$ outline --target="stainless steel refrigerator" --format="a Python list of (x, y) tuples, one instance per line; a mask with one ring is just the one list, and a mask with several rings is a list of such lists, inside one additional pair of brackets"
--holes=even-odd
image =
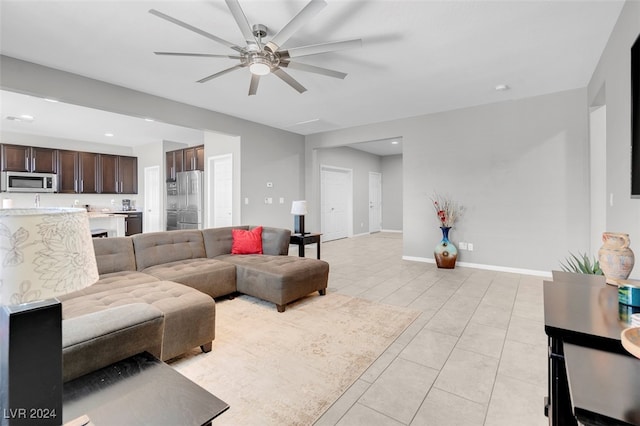
[(204, 213), (203, 210), (204, 201), (203, 184), (203, 171), (190, 171), (176, 173), (176, 183), (167, 182), (167, 230), (176, 229), (202, 229)]

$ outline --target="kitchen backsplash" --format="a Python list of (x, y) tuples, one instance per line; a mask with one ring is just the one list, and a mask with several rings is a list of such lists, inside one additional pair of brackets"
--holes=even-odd
[[(83, 207), (88, 204), (91, 211), (100, 211), (105, 210), (114, 211), (118, 211), (122, 210), (122, 200), (127, 199), (131, 200), (137, 210), (141, 210), (142, 206), (138, 202), (137, 195), (125, 194), (121, 195), (115, 194), (68, 194), (46, 193), (39, 194), (40, 207)], [(0, 195), (0, 200), (12, 200), (11, 204), (15, 208), (30, 208), (35, 207), (36, 194), (32, 193), (10, 193), (2, 192)]]

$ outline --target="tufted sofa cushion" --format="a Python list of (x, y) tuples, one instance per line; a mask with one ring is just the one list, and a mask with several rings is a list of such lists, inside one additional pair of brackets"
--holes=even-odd
[[(82, 290), (84, 293), (80, 295), (73, 293), (65, 295), (62, 305), (64, 320), (106, 310), (114, 307), (139, 303), (145, 303), (151, 305), (163, 313), (164, 325), (161, 351), (160, 356), (163, 361), (177, 356), (192, 348), (210, 343), (215, 338), (215, 303), (211, 297), (192, 288), (169, 281), (152, 281), (152, 282), (136, 284), (128, 288), (123, 287), (104, 290), (107, 286), (92, 286)], [(93, 292), (86, 291), (93, 288)]]
[(133, 243), (137, 268), (138, 271), (143, 271), (148, 268), (157, 265), (164, 264), (189, 259), (206, 258), (204, 243), (201, 230), (178, 230), (176, 231), (169, 231), (137, 234), (130, 237)]
[[(232, 229), (252, 230), (257, 226), (235, 226), (233, 227), (211, 228), (202, 230), (202, 233), (207, 257), (212, 258), (223, 255), (231, 254), (233, 240), (232, 235)], [(263, 254), (272, 255), (288, 255), (291, 231), (287, 229), (268, 227), (263, 227), (262, 234), (262, 244)]]
[(143, 272), (159, 279), (164, 280), (173, 281), (196, 289), (214, 298), (230, 294), (236, 291), (236, 269), (234, 265), (226, 262), (222, 262), (214, 259), (200, 258), (202, 259), (189, 259), (161, 264), (146, 268)]
[(116, 272), (125, 271), (136, 271), (136, 264), (133, 245), (131, 238), (125, 237), (115, 237), (111, 238), (94, 238), (93, 242), (97, 265), (98, 265), (98, 271), (100, 275)]

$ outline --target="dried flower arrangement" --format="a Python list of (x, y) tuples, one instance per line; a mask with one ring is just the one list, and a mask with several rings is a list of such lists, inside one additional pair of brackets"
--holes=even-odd
[(435, 192), (431, 198), (437, 217), (439, 223), (441, 227), (453, 227), (456, 221), (463, 211), (463, 207), (456, 202), (450, 199), (448, 196), (443, 196)]

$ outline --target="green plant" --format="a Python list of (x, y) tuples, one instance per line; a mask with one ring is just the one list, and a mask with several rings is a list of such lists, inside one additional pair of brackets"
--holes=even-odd
[(566, 263), (560, 262), (560, 265), (563, 271), (570, 272), (585, 274), (600, 275), (604, 275), (600, 267), (599, 262), (595, 257), (592, 261), (586, 253), (582, 254), (579, 253), (577, 256), (571, 252), (569, 257), (565, 258)]

